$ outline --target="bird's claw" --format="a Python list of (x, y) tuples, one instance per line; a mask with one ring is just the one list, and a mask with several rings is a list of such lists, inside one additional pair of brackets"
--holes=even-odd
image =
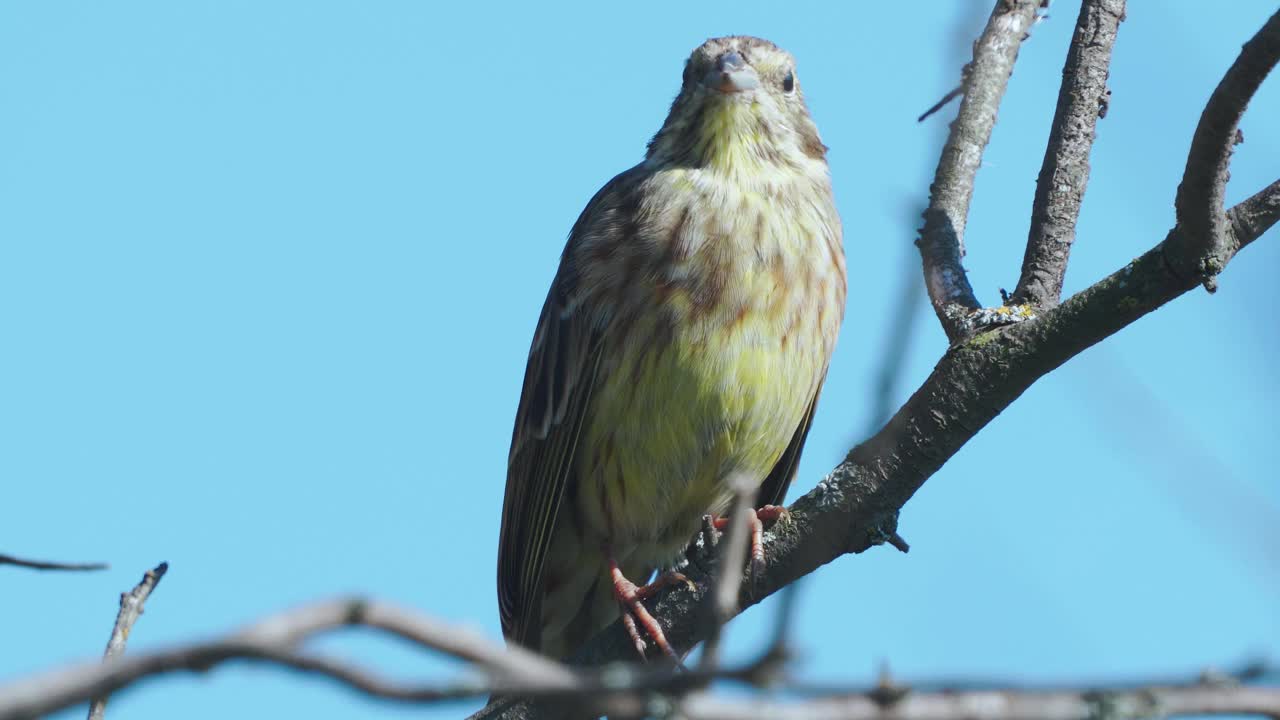
[[(774, 505), (766, 505), (759, 508), (750, 510), (748, 514), (748, 520), (751, 532), (750, 539), (750, 573), (753, 579), (757, 579), (763, 576), (766, 564), (763, 541), (763, 526), (765, 522), (780, 523), (789, 522), (791, 515), (785, 507)], [(728, 517), (719, 517), (711, 520), (711, 525), (722, 532), (728, 525)]]
[(667, 640), (661, 626), (645, 606), (643, 602), (657, 594), (662, 588), (674, 584), (683, 584), (692, 589), (696, 588), (693, 582), (683, 574), (676, 572), (663, 573), (652, 582), (643, 586), (638, 586), (623, 575), (616, 561), (610, 559), (610, 568), (614, 594), (622, 609), (623, 622), (636, 649), (642, 659), (646, 659), (647, 644), (639, 632), (641, 627), (663, 653), (679, 664), (679, 657)]

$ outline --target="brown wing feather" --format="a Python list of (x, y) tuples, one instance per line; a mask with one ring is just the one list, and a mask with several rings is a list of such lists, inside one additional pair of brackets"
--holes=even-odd
[(811, 426), (821, 388), (821, 382), (788, 446), (758, 490), (754, 506), (758, 508), (767, 505), (780, 505), (784, 502), (786, 493), (798, 470), (799, 460)]
[(540, 645), (542, 580), (548, 546), (573, 468), (573, 460), (595, 380), (602, 342), (596, 319), (603, 309), (588, 306), (581, 294), (572, 258), (574, 247), (586, 237), (604, 234), (623, 242), (634, 230), (634, 218), (623, 217), (634, 212), (634, 182), (642, 176), (639, 166), (614, 178), (596, 194), (575, 224), (535, 332), (514, 427), (503, 510), (498, 563), (498, 597), (503, 632), (511, 641), (536, 649)]
[(538, 643), (542, 572), (546, 552), (563, 497), (592, 385), (600, 346), (582, 317), (572, 312), (566, 318), (563, 290), (556, 284), (547, 298), (531, 350), (513, 436), (502, 519), (498, 569), (499, 606), (504, 634), (519, 644), (536, 647)]

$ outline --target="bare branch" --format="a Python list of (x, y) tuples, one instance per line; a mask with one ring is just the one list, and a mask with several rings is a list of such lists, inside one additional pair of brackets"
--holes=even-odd
[(679, 706), (679, 716), (691, 719), (752, 720), (759, 718), (809, 720), (969, 720), (976, 717), (991, 720), (1090, 720), (1100, 717), (1119, 719), (1195, 715), (1260, 715), (1274, 718), (1280, 716), (1280, 689), (1269, 688), (1197, 686), (1136, 688), (1128, 691), (1014, 692), (996, 691), (945, 692), (909, 695), (895, 702), (883, 703), (872, 693), (796, 703), (757, 701), (732, 703), (705, 695), (691, 696)]
[(95, 571), (109, 569), (108, 565), (104, 563), (63, 563), (32, 560), (20, 558), (10, 555), (0, 554), (0, 565), (10, 565), (40, 570), (77, 571)]
[[(176, 671), (204, 671), (228, 661), (260, 662), (330, 679), (368, 696), (405, 702), (428, 703), (490, 694), (528, 696), (559, 703), (555, 708), (633, 717), (675, 710), (686, 718), (900, 718), (904, 720), (961, 720), (974, 716), (1058, 719), (1097, 717), (1100, 709), (1117, 718), (1162, 715), (1234, 713), (1274, 714), (1280, 706), (1280, 688), (1245, 687), (1240, 682), (1259, 679), (1266, 666), (1253, 665), (1234, 675), (1205, 674), (1194, 683), (1171, 685), (1152, 684), (1084, 689), (1021, 688), (1004, 685), (965, 690), (937, 684), (912, 688), (882, 683), (868, 690), (785, 703), (717, 699), (698, 690), (716, 677), (756, 686), (775, 677), (779, 654), (771, 650), (751, 665), (727, 670), (681, 672), (638, 665), (574, 669), (514, 646), (506, 649), (470, 633), (392, 605), (355, 598), (319, 603), (271, 616), (239, 632), (215, 640), (51, 672), (0, 688), (0, 720), (28, 720), (65, 708), (96, 695), (124, 689), (144, 679)], [(464, 661), (483, 671), (483, 676), (446, 683), (420, 684), (393, 682), (347, 662), (300, 652), (298, 645), (317, 634), (345, 626), (376, 628)], [(476, 717), (492, 717), (510, 704), (499, 700)], [(790, 607), (784, 607), (779, 632), (784, 634)]]
[(1280, 11), (1277, 11), (1247, 44), (1210, 97), (1194, 134), (1183, 178), (1179, 186), (1175, 203), (1179, 233), (1171, 235), (1167, 250), (1169, 263), (1181, 274), (1201, 280), (1211, 292), (1216, 288), (1215, 279), (1235, 250), (1223, 210), (1229, 163), (1234, 147), (1239, 141), (1238, 126), (1245, 109), (1262, 82), (1280, 59)]
[(109, 641), (104, 654), (104, 659), (110, 659), (122, 655), (132, 628), (144, 611), (145, 603), (167, 571), (169, 566), (165, 561), (145, 573), (141, 581), (131, 590), (121, 594), (119, 603), (120, 607)]
[[(101, 663), (87, 664), (32, 676), (0, 687), (0, 720), (35, 718), (101, 696), (105, 696), (146, 678), (176, 671), (205, 671), (217, 664), (232, 660), (258, 660), (329, 676), (373, 694), (400, 699), (456, 698), (484, 694), (495, 688), (538, 689), (549, 695), (576, 691), (581, 687), (575, 674), (558, 663), (519, 648), (503, 648), (476, 635), (394, 606), (355, 598), (317, 604), (274, 615), (227, 637), (163, 651), (116, 657)], [(409, 688), (381, 680), (338, 662), (296, 653), (298, 643), (324, 631), (358, 625), (379, 629), (424, 647), (470, 662), (486, 671), (495, 682), (453, 685), (448, 688)]]
[[(120, 595), (119, 609), (115, 623), (104, 654), (104, 662), (123, 655), (128, 638), (133, 626), (143, 613), (145, 603), (168, 569), (167, 562), (161, 562), (158, 566), (146, 572), (140, 582), (131, 590)], [(93, 698), (88, 715), (89, 720), (100, 720), (104, 717), (108, 696), (104, 694)]]
[(1096, 133), (1097, 122), (1106, 110), (1108, 69), (1119, 26), (1125, 15), (1125, 0), (1086, 0), (1082, 4), (1063, 71), (1063, 79), (1032, 209), (1030, 231), (1019, 282), (1013, 296), (1013, 304), (1028, 303), (1038, 309), (1049, 309), (1058, 304), (1080, 209), (1090, 172), (1089, 159)]
[(1232, 243), (1230, 250), (1233, 255), (1244, 245), (1260, 236), (1280, 220), (1280, 178), (1270, 185), (1234, 207), (1227, 215), (1228, 225), (1231, 229)]
[(924, 213), (924, 224), (917, 242), (922, 258), (925, 281), (932, 304), (948, 338), (955, 343), (969, 331), (968, 315), (980, 308), (962, 265), (964, 254), (963, 238), (977, 170), (994, 126), (999, 105), (1005, 91), (1021, 42), (1035, 20), (1039, 0), (997, 0), (985, 30), (975, 45), (973, 60), (965, 74), (963, 100), (940, 159), (930, 191), (930, 204)]
[[(677, 672), (666, 666), (621, 665), (578, 670), (518, 647), (504, 648), (477, 635), (390, 604), (354, 598), (318, 603), (270, 616), (242, 630), (211, 641), (194, 643), (163, 651), (113, 657), (106, 661), (47, 672), (0, 687), (0, 720), (31, 720), (98, 696), (118, 692), (148, 678), (179, 671), (205, 672), (220, 664), (235, 661), (260, 662), (327, 678), (374, 697), (420, 703), (492, 695), (529, 697), (622, 716), (642, 714), (658, 691), (683, 695), (719, 677), (752, 684), (771, 672), (777, 653), (768, 653), (755, 663), (735, 668)], [(395, 682), (340, 660), (301, 652), (297, 646), (324, 632), (352, 625), (376, 629), (461, 660), (482, 671), (482, 675), (449, 683), (413, 684)]]

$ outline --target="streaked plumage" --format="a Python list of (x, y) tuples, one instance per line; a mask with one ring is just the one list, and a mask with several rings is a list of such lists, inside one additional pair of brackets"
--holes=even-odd
[(707, 41), (687, 61), (682, 88), (643, 162), (612, 179), (589, 203), (571, 233), (535, 332), (513, 434), (500, 541), (498, 584), (503, 629), (509, 640), (557, 657), (570, 653), (619, 614), (607, 570), (610, 551), (629, 579), (639, 582), (677, 558), (697, 529), (702, 515), (723, 513), (731, 496), (725, 480), (740, 474), (760, 482), (757, 505), (780, 502), (791, 482), (843, 315), (846, 269), (823, 144), (805, 108), (790, 55), (763, 39), (730, 37)]

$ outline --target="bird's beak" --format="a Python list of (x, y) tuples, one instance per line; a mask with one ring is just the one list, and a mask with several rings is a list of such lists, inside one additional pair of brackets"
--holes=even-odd
[(714, 69), (709, 71), (703, 82), (709, 87), (727, 94), (731, 94), (756, 89), (759, 85), (759, 78), (757, 73), (745, 60), (739, 52), (732, 50), (722, 54), (717, 58)]

